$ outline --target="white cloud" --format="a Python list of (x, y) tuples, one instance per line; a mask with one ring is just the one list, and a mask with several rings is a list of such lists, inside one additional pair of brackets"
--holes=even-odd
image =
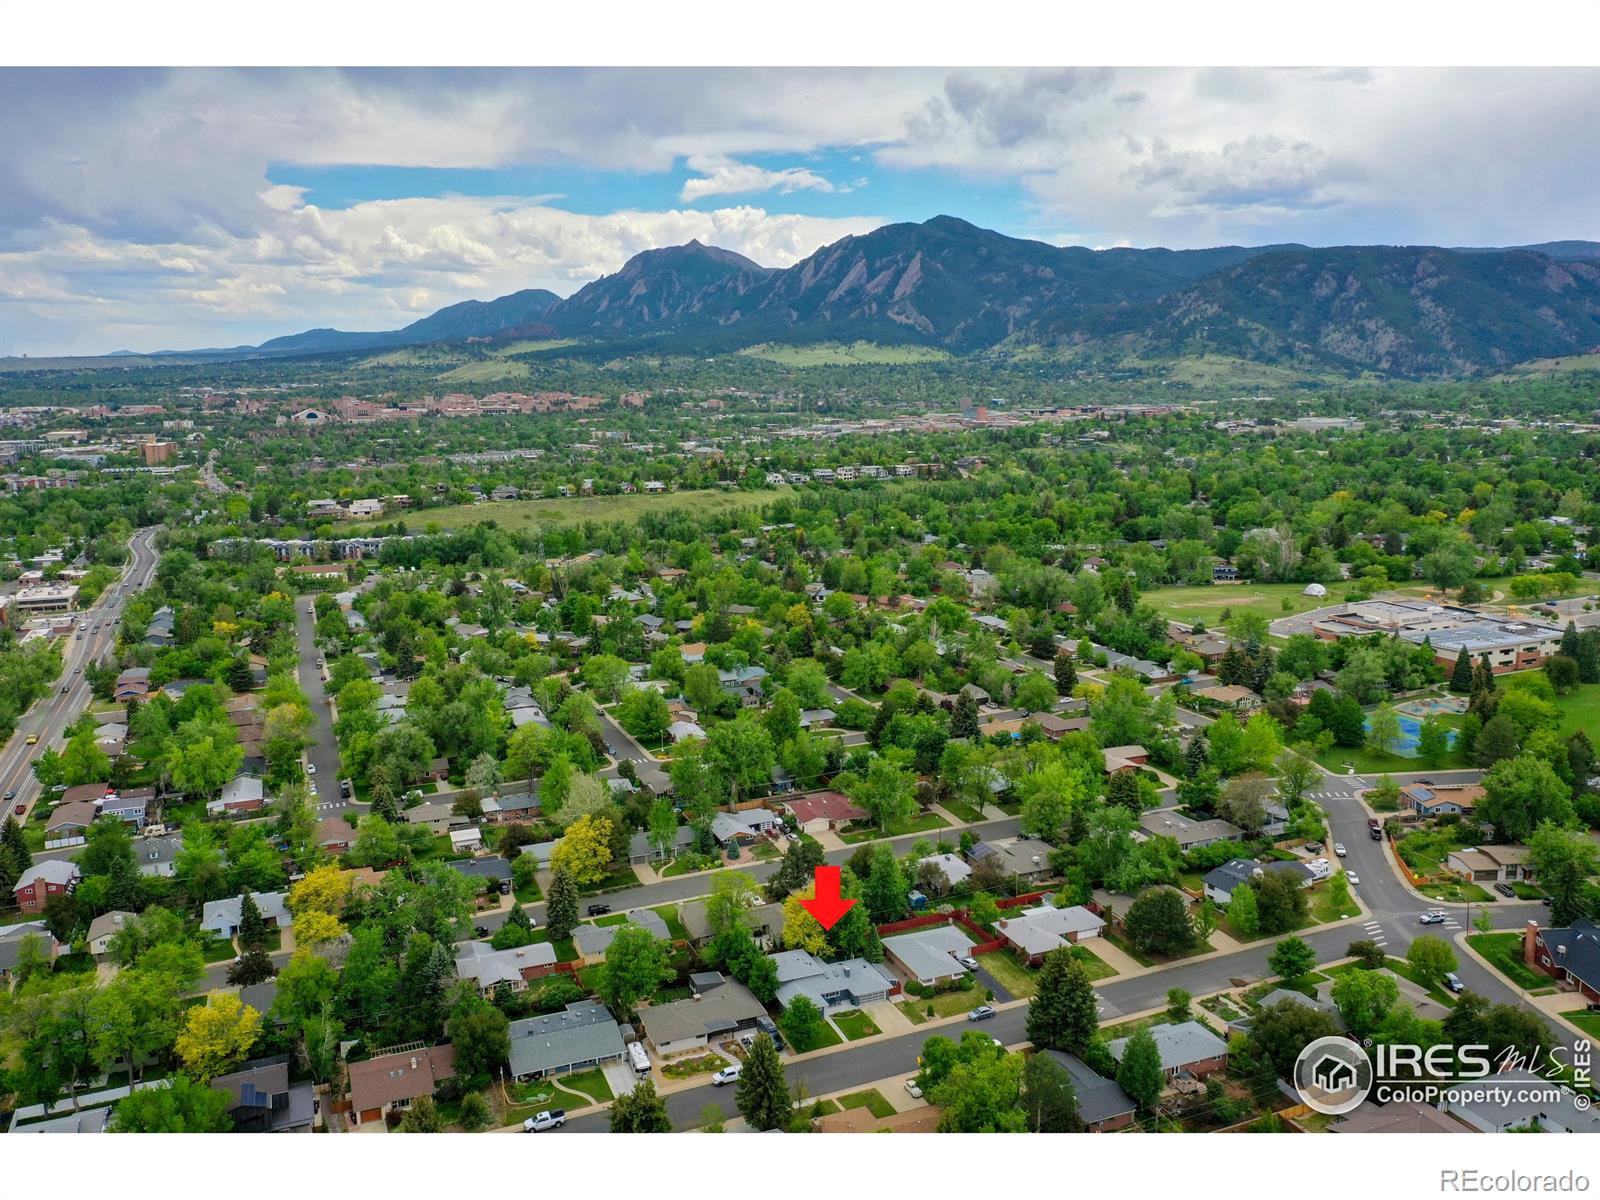
[(684, 183), (679, 197), (685, 203), (691, 203), (709, 196), (769, 192), (784, 194), (807, 190), (829, 193), (852, 191), (852, 187), (836, 185), (821, 174), (806, 168), (796, 167), (772, 170), (717, 155), (693, 155), (687, 161), (688, 168), (698, 174)]

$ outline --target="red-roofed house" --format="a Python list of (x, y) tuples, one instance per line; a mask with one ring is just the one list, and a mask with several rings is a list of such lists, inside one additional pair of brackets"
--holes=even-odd
[(842, 824), (867, 817), (867, 812), (841, 793), (834, 791), (816, 791), (797, 796), (785, 801), (783, 806), (797, 821), (802, 832), (812, 834), (833, 829)]

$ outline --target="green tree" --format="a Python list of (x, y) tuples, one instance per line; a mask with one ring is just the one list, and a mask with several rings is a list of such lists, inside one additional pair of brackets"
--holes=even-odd
[(879, 756), (872, 759), (865, 775), (846, 789), (849, 797), (867, 811), (880, 829), (886, 832), (895, 824), (909, 819), (917, 810), (915, 782), (909, 773), (886, 758)]
[(1252, 938), (1260, 932), (1260, 917), (1255, 890), (1247, 883), (1243, 883), (1233, 888), (1226, 911), (1228, 922), (1241, 937)]
[(1375, 971), (1350, 971), (1337, 976), (1331, 988), (1331, 998), (1339, 1010), (1348, 1031), (1355, 1037), (1364, 1039), (1370, 1036), (1382, 1022), (1399, 998), (1397, 982), (1389, 975)]
[(232, 1131), (233, 1122), (228, 1110), (233, 1100), (228, 1092), (216, 1089), (183, 1073), (170, 1077), (166, 1087), (154, 1085), (138, 1089), (117, 1102), (109, 1127), (112, 1133), (215, 1133)]
[(492, 1119), (492, 1112), (488, 1102), (482, 1092), (472, 1091), (463, 1096), (458, 1106), (458, 1123), (466, 1132), (477, 1132), (487, 1127)]
[(1194, 936), (1187, 909), (1187, 904), (1181, 892), (1171, 887), (1161, 886), (1146, 889), (1131, 903), (1124, 918), (1124, 927), (1129, 940), (1144, 953), (1167, 955), (1181, 954), (1193, 946)]
[(783, 1066), (772, 1040), (763, 1033), (757, 1035), (743, 1066), (736, 1088), (736, 1101), (740, 1112), (751, 1130), (789, 1129), (792, 1111), (789, 1090)]
[(1168, 990), (1167, 995), (1167, 1009), (1166, 1018), (1169, 1023), (1184, 1023), (1192, 1018), (1191, 1002), (1192, 998), (1191, 994), (1184, 989), (1175, 987)]
[(1271, 935), (1288, 931), (1304, 924), (1309, 912), (1309, 903), (1306, 893), (1294, 876), (1286, 871), (1267, 870), (1246, 884), (1255, 892), (1261, 932)]
[[(1500, 839), (1509, 842), (1526, 842), (1541, 823), (1548, 821), (1564, 826), (1572, 820), (1571, 791), (1547, 762), (1530, 754), (1523, 754), (1496, 762), (1483, 777), (1484, 794), (1475, 815), (1480, 822), (1493, 825)], [(1498, 715), (1480, 734), (1479, 745), (1498, 719)]]
[(1600, 850), (1588, 836), (1562, 827), (1552, 820), (1546, 819), (1540, 823), (1529, 840), (1529, 861), (1541, 885), (1551, 898), (1549, 921), (1551, 926), (1559, 928), (1570, 926), (1576, 919), (1589, 916), (1588, 880), (1600, 871)]
[(823, 1034), (825, 1027), (822, 1010), (805, 995), (797, 995), (790, 1002), (779, 1022), (785, 1036), (798, 1053), (813, 1049)]
[(653, 1080), (645, 1079), (636, 1084), (632, 1091), (617, 1097), (610, 1108), (610, 1131), (616, 1133), (668, 1133), (673, 1129), (664, 1102), (658, 1094)]
[(1008, 1054), (991, 1047), (990, 1052), (965, 1055), (955, 1065), (947, 1077), (928, 1094), (928, 1098), (942, 1109), (938, 1127), (940, 1132), (1023, 1132), (1027, 1127), (1027, 1118), (1021, 1107), (1023, 1062), (1021, 1055)]
[(578, 919), (578, 892), (570, 872), (563, 865), (553, 869), (546, 906), (546, 929), (552, 941), (562, 941), (570, 937)]
[(1026, 1057), (1022, 1073), (1020, 1105), (1025, 1116), (1027, 1131), (1041, 1133), (1063, 1133), (1080, 1132), (1083, 1128), (1072, 1078), (1065, 1068), (1047, 1053), (1036, 1053)]
[(1430, 766), (1438, 766), (1448, 753), (1450, 748), (1450, 732), (1447, 726), (1437, 717), (1431, 715), (1424, 718), (1420, 724), (1416, 749), (1419, 758)]
[(1515, 724), (1507, 715), (1498, 713), (1485, 722), (1472, 743), (1472, 754), (1474, 763), (1481, 768), (1490, 768), (1517, 755), (1520, 743)]
[(599, 974), (598, 990), (610, 1008), (619, 1013), (631, 1010), (638, 1001), (649, 995), (676, 975), (670, 964), (669, 947), (646, 930), (635, 925), (622, 925), (617, 931), (606, 950), (605, 961)]
[(504, 1013), (487, 1001), (477, 1000), (453, 1015), (447, 1023), (446, 1032), (455, 1050), (457, 1077), (468, 1090), (480, 1090), (496, 1077), (509, 1058), (510, 1044), (507, 1019)]
[(1407, 950), (1407, 962), (1422, 979), (1426, 985), (1435, 986), (1441, 983), (1445, 975), (1456, 970), (1457, 959), (1449, 944), (1442, 939), (1431, 935), (1419, 935)]
[(1073, 956), (1069, 948), (1062, 947), (1047, 953), (1038, 977), (1038, 989), (1029, 1004), (1026, 1020), (1027, 1039), (1038, 1049), (1053, 1049), (1081, 1053), (1093, 1038), (1098, 1027), (1097, 1002), (1088, 974), (1080, 961)]
[(1071, 695), (1077, 684), (1077, 674), (1072, 655), (1063, 648), (1054, 658), (1054, 676), (1057, 692), (1063, 697)]
[(1464, 695), (1471, 693), (1473, 677), (1473, 662), (1467, 649), (1464, 644), (1460, 650), (1449, 681), (1449, 691)]
[(1287, 1076), (1302, 1049), (1317, 1038), (1337, 1034), (1338, 1026), (1330, 1013), (1285, 998), (1258, 1011), (1252, 1023), (1249, 1039), (1250, 1050), (1259, 1058), (1269, 1062), (1280, 1076)]
[(1270, 954), (1268, 964), (1270, 969), (1283, 980), (1292, 983), (1310, 972), (1316, 964), (1316, 955), (1311, 946), (1299, 937), (1289, 936), (1279, 941)]
[(956, 696), (950, 726), (950, 737), (972, 739), (978, 736), (979, 730), (977, 701), (970, 693), (963, 691)]
[(434, 1099), (426, 1095), (414, 1099), (403, 1115), (397, 1127), (397, 1131), (403, 1133), (442, 1133), (445, 1128), (445, 1121)]
[(1153, 1112), (1166, 1083), (1158, 1048), (1148, 1028), (1141, 1028), (1126, 1041), (1116, 1074), (1116, 1081), (1145, 1115)]

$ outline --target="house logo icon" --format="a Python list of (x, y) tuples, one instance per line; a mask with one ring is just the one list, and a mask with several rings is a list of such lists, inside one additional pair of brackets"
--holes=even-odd
[(1329, 1036), (1313, 1040), (1302, 1050), (1295, 1064), (1292, 1077), (1303, 1102), (1316, 1111), (1330, 1115), (1341, 1115), (1355, 1109), (1369, 1094), (1373, 1081), (1372, 1065), (1358, 1045), (1345, 1037)]

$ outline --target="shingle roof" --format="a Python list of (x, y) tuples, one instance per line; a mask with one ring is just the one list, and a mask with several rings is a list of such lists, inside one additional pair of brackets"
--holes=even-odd
[(455, 967), (458, 977), (474, 979), (480, 988), (489, 988), (504, 983), (519, 983), (524, 977), (522, 972), (527, 969), (554, 965), (558, 959), (554, 948), (549, 942), (537, 943), (505, 950), (497, 950), (488, 942), (468, 941), (456, 945)]
[(1076, 1056), (1059, 1050), (1048, 1050), (1044, 1052), (1067, 1070), (1073, 1081), (1080, 1117), (1086, 1124), (1094, 1124), (1136, 1112), (1137, 1105), (1115, 1081), (1104, 1077), (1095, 1072)]
[(671, 934), (663, 918), (651, 910), (643, 909), (630, 913), (626, 921), (605, 925), (581, 923), (574, 928), (572, 937), (581, 954), (586, 958), (604, 954), (619, 930), (629, 924), (643, 929), (659, 940), (671, 941)]
[(455, 1073), (455, 1050), (451, 1044), (386, 1054), (366, 1061), (348, 1065), (349, 1092), (353, 1108), (360, 1113), (398, 1101), (433, 1094), (439, 1080), (453, 1077)]
[[(1196, 1020), (1174, 1024), (1158, 1024), (1148, 1028), (1156, 1044), (1163, 1070), (1174, 1070), (1190, 1064), (1225, 1055), (1227, 1051), (1227, 1044)], [(1113, 1059), (1119, 1061), (1130, 1038), (1119, 1038), (1110, 1042), (1108, 1048)]]
[(970, 938), (955, 925), (944, 925), (884, 938), (883, 943), (886, 953), (891, 953), (919, 979), (947, 977), (965, 970), (952, 956), (969, 954), (972, 943)]
[(690, 998), (663, 1005), (650, 1005), (640, 1011), (640, 1019), (650, 1039), (658, 1046), (702, 1035), (709, 1036), (729, 1032), (765, 1014), (765, 1009), (743, 984), (729, 980), (702, 994), (699, 999)]
[(617, 1057), (626, 1051), (619, 1026), (605, 1006), (591, 1000), (570, 1003), (563, 1012), (514, 1021), (509, 1026), (511, 1072), (516, 1076), (541, 1074), (584, 1063)]

